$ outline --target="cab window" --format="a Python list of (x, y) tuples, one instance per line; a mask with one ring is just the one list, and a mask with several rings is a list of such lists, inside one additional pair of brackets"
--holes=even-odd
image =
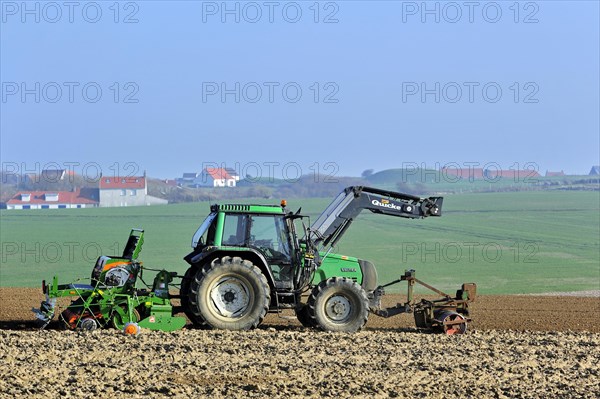
[(291, 260), (290, 246), (288, 241), (287, 226), (282, 216), (260, 215), (255, 215), (251, 217), (251, 231), (249, 244), (257, 248), (264, 253), (269, 263), (289, 263)]
[(246, 219), (245, 215), (239, 214), (226, 214), (224, 222), (222, 245), (238, 246), (244, 246), (246, 241)]

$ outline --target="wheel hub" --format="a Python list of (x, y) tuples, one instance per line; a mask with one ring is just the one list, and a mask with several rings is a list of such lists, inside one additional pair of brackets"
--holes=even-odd
[(80, 329), (87, 331), (91, 331), (95, 330), (98, 326), (96, 321), (92, 318), (85, 318), (81, 320), (79, 325)]
[(232, 291), (227, 291), (223, 296), (223, 300), (227, 303), (231, 303), (235, 301), (236, 297), (234, 292)]
[(340, 295), (335, 295), (328, 299), (325, 305), (325, 313), (331, 320), (336, 321), (343, 321), (348, 318), (351, 312), (351, 304), (349, 300), (345, 297)]
[(219, 314), (222, 316), (230, 318), (238, 318), (244, 315), (245, 312), (249, 307), (251, 297), (249, 288), (246, 282), (234, 277), (226, 277), (221, 279), (214, 285), (210, 291), (210, 297), (214, 306)]

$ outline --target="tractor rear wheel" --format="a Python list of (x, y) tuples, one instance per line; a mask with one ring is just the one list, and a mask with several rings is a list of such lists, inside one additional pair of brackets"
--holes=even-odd
[(192, 266), (193, 267), (188, 268), (181, 282), (180, 291), (180, 301), (181, 307), (188, 318), (195, 326), (200, 327), (205, 325), (204, 320), (200, 317), (196, 316), (193, 312), (190, 307), (190, 301), (189, 297), (190, 293), (190, 288), (191, 284), (194, 279), (197, 272), (200, 268)]
[(270, 290), (267, 280), (258, 267), (250, 261), (237, 257), (226, 256), (220, 259), (216, 259), (198, 270), (194, 278), (190, 283), (188, 299), (190, 310), (194, 316), (213, 328), (233, 330), (245, 330), (256, 328), (263, 320), (268, 310), (270, 302)]
[(308, 300), (308, 312), (315, 325), (321, 329), (326, 331), (347, 332), (354, 332), (360, 330), (368, 320), (369, 303), (365, 292), (360, 285), (350, 279), (338, 277), (334, 277), (322, 282), (314, 288)]

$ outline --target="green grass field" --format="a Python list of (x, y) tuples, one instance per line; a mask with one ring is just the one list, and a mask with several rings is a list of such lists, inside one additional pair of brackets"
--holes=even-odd
[(405, 183), (406, 188), (411, 188), (421, 192), (435, 192), (458, 193), (519, 191), (538, 190), (544, 187), (550, 189), (565, 188), (570, 189), (593, 188), (598, 188), (598, 177), (584, 175), (547, 177), (530, 175), (534, 171), (528, 170), (521, 175), (514, 174), (506, 177), (498, 178), (494, 169), (491, 169), (489, 177), (470, 180), (467, 175), (461, 179), (438, 170), (412, 169), (388, 169), (376, 173), (366, 178), (370, 184), (377, 187), (396, 191), (398, 183)]
[[(530, 192), (459, 194), (445, 196), (443, 217), (420, 220), (409, 220), (364, 213), (353, 223), (335, 251), (373, 261), (378, 268), (381, 283), (391, 281), (408, 268), (417, 269), (417, 277), (444, 290), (453, 291), (463, 282), (477, 281), (481, 294), (513, 294), (596, 289), (600, 289), (600, 196), (599, 192), (534, 191)], [(95, 259), (101, 254), (119, 254), (132, 226), (146, 229), (146, 238), (141, 257), (145, 266), (184, 272), (187, 266), (181, 258), (189, 252), (192, 235), (209, 210), (208, 203), (197, 203), (149, 207), (57, 210), (0, 211), (1, 262), (0, 286), (38, 286), (43, 278), (50, 279), (55, 273), (65, 282), (88, 277)], [(289, 208), (295, 211), (299, 207), (314, 220), (331, 199), (288, 199)], [(405, 285), (400, 285), (389, 292), (403, 290)], [(265, 203), (266, 199), (246, 201)], [(151, 280), (153, 273), (148, 272), (146, 280)]]

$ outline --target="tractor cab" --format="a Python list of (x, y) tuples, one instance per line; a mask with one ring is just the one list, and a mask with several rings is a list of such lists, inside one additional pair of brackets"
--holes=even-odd
[(217, 248), (220, 252), (239, 253), (246, 251), (252, 251), (269, 268), (268, 273), (272, 276), (274, 284), (277, 288), (293, 288), (294, 271), (293, 264), (297, 250), (291, 236), (292, 223), (286, 216), (280, 206), (236, 205), (213, 205), (210, 213), (193, 236), (192, 243), (193, 252), (186, 256), (185, 260), (193, 264), (205, 259)]

